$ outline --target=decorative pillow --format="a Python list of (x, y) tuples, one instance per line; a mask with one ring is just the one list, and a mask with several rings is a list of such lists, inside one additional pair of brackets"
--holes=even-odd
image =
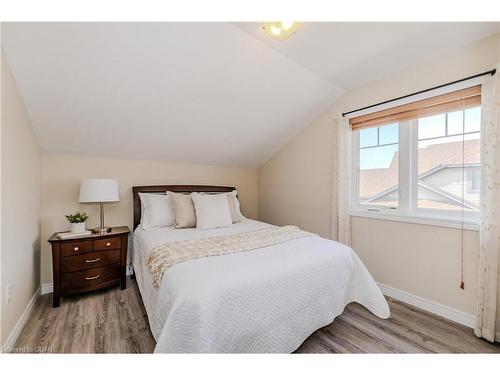
[(168, 197), (166, 195), (147, 193), (138, 193), (141, 201), (141, 223), (142, 229), (148, 230), (154, 227), (170, 226), (173, 225), (173, 216)]
[(231, 226), (232, 222), (230, 210), (227, 196), (223, 194), (211, 195), (195, 193), (191, 194), (196, 214), (196, 229), (210, 229)]
[(167, 196), (169, 197), (171, 205), (173, 210), (174, 222), (174, 228), (181, 228), (196, 227), (196, 217), (192, 199), (190, 195), (171, 192), (167, 190)]

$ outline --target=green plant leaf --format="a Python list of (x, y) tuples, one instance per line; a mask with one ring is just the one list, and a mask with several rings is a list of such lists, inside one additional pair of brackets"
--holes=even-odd
[(68, 215), (65, 215), (65, 216), (70, 223), (80, 223), (85, 222), (88, 218), (88, 216), (86, 212), (82, 212), (78, 211), (76, 213)]

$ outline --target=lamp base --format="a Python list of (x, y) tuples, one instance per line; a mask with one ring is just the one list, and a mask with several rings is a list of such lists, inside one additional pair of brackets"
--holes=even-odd
[(105, 227), (102, 229), (99, 227), (92, 229), (92, 233), (97, 234), (103, 234), (110, 233), (111, 231), (111, 227)]

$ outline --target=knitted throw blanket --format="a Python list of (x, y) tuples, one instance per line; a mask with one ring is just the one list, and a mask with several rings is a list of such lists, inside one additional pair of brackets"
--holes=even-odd
[(269, 227), (253, 231), (225, 236), (216, 236), (199, 239), (195, 239), (176, 241), (164, 244), (155, 248), (147, 258), (146, 263), (153, 276), (153, 285), (158, 288), (162, 278), (167, 269), (179, 263), (210, 256), (219, 256), (253, 250), (278, 244), (292, 240), (316, 235), (302, 230), (294, 226), (284, 226), (282, 227)]

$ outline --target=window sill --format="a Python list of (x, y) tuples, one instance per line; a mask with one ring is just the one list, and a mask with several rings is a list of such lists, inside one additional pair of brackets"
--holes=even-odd
[[(456, 218), (418, 215), (407, 215), (399, 213), (390, 212), (376, 212), (359, 209), (350, 209), (350, 216), (359, 217), (401, 222), (410, 223), (423, 225), (445, 227), (449, 228), (462, 229), (462, 221)], [(479, 229), (479, 222), (471, 220), (464, 220), (463, 224), (463, 228), (467, 230), (478, 231)]]

